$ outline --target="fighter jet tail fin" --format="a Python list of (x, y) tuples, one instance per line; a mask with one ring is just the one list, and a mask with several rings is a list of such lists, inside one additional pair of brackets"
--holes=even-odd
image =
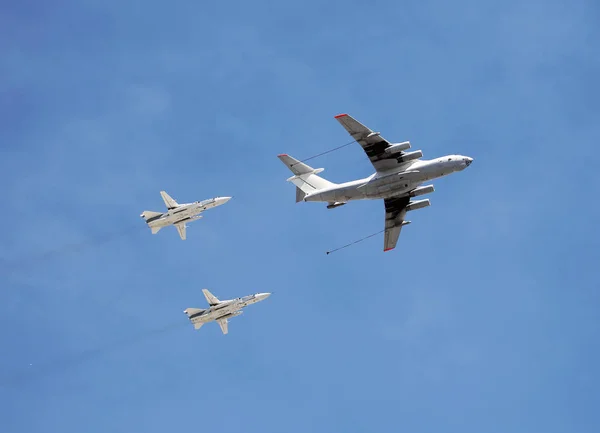
[(325, 169), (319, 168), (315, 169), (286, 154), (282, 154), (277, 156), (290, 170), (295, 175), (286, 180), (293, 183), (304, 195), (303, 195), (296, 191), (296, 202), (301, 201), (307, 193), (337, 185), (317, 175)]

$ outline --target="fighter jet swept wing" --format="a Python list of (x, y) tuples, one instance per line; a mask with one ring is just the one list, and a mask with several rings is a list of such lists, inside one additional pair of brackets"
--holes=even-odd
[(211, 307), (217, 306), (220, 302), (220, 300), (215, 296), (207, 289), (202, 289), (202, 291), (207, 301)]
[(186, 224), (183, 222), (179, 223), (174, 224), (178, 232), (181, 239), (184, 240), (186, 239)]
[(228, 334), (228, 319), (218, 319), (217, 322), (219, 325), (223, 334)]
[[(379, 132), (375, 132), (347, 114), (341, 114), (334, 117), (346, 130), (362, 147), (377, 172), (381, 172), (399, 168), (405, 162), (403, 158), (408, 154), (402, 151), (410, 149), (410, 143), (408, 142), (393, 144), (381, 136)], [(422, 151), (418, 151), (422, 157)], [(411, 154), (415, 152), (408, 152)]]
[(168, 210), (171, 210), (176, 208), (180, 206), (178, 202), (168, 195), (166, 191), (160, 191), (161, 196)]

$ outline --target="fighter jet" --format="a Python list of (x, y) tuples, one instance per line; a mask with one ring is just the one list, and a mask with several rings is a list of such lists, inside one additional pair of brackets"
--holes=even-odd
[(224, 335), (228, 333), (228, 319), (239, 315), (243, 313), (242, 308), (255, 303), (262, 301), (271, 295), (271, 293), (259, 293), (229, 300), (225, 300), (221, 301), (216, 297), (208, 289), (203, 289), (204, 296), (209, 304), (209, 309), (188, 308), (183, 312), (186, 314), (196, 330), (200, 329), (206, 322), (217, 321)]
[(173, 225), (177, 228), (179, 235), (182, 240), (186, 240), (186, 223), (192, 221), (202, 218), (201, 213), (206, 210), (227, 203), (232, 197), (217, 197), (191, 203), (180, 204), (164, 191), (159, 191), (167, 208), (167, 212), (165, 213), (150, 211), (145, 211), (140, 215), (151, 229), (152, 234), (156, 234), (162, 228), (168, 226)]
[(421, 185), (425, 182), (460, 171), (471, 165), (473, 158), (460, 155), (449, 155), (429, 160), (420, 159), (423, 155), (421, 150), (406, 152), (411, 146), (409, 141), (398, 143), (391, 143), (380, 135), (362, 124), (347, 114), (340, 114), (334, 117), (361, 146), (375, 169), (375, 173), (365, 178), (338, 184), (329, 181), (317, 175), (325, 169), (321, 168), (315, 169), (286, 154), (281, 154), (277, 157), (295, 174), (286, 180), (296, 185), (296, 202), (327, 202), (327, 210), (344, 205), (351, 200), (374, 199), (383, 199), (385, 207), (385, 229), (383, 250), (388, 251), (395, 248), (403, 226), (412, 223), (404, 219), (407, 212), (430, 206), (429, 199), (411, 201), (411, 198), (434, 192), (434, 185)]

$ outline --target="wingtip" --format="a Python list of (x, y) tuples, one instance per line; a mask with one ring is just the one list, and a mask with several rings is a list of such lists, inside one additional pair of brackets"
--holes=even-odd
[(276, 156), (280, 157), (289, 156), (287, 155), (289, 154), (280, 154)]
[(345, 113), (341, 113), (343, 114), (339, 114), (333, 117), (336, 119), (343, 117), (345, 117), (349, 115)]
[(393, 247), (391, 248), (384, 249), (384, 252), (390, 251), (394, 249)]

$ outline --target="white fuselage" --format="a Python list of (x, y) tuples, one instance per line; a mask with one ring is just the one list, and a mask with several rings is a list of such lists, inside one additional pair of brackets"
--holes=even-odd
[(449, 155), (429, 160), (417, 160), (405, 163), (401, 169), (375, 173), (365, 178), (336, 185), (332, 187), (318, 190), (305, 196), (303, 201), (312, 202), (345, 202), (353, 200), (372, 199), (382, 199), (404, 195), (423, 183), (464, 169), (472, 162), (471, 158), (459, 155)]
[(189, 221), (200, 218), (199, 214), (208, 209), (225, 204), (230, 198), (228, 197), (218, 197), (186, 204), (182, 204), (176, 208), (171, 209), (159, 216), (147, 219), (148, 226), (153, 227), (164, 227), (185, 221)]
[(271, 293), (259, 293), (250, 295), (230, 300), (221, 301), (220, 303), (200, 312), (190, 316), (190, 319), (193, 324), (200, 322), (204, 323), (223, 318), (226, 318), (236, 316), (242, 313), (242, 308), (255, 303), (262, 301), (268, 297)]

